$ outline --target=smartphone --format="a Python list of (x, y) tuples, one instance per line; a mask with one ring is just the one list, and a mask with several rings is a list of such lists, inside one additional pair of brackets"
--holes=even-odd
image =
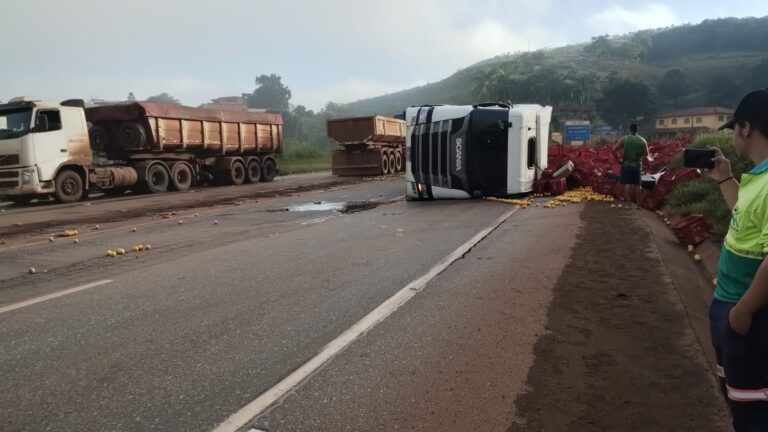
[(714, 150), (704, 149), (685, 149), (683, 152), (683, 163), (684, 167), (690, 168), (713, 169), (715, 165), (713, 159), (715, 156)]

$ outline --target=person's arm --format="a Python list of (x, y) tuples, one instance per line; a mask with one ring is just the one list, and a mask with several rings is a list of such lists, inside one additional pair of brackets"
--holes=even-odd
[(710, 177), (719, 184), (720, 190), (727, 203), (729, 208), (732, 209), (735, 207), (738, 197), (739, 184), (733, 176), (730, 163), (719, 148), (711, 148), (715, 153), (715, 158), (712, 160), (715, 162), (715, 166), (709, 173)]
[(737, 333), (743, 335), (747, 334), (751, 326), (753, 317), (755, 313), (768, 305), (768, 260), (764, 259), (759, 268), (750, 286), (744, 295), (731, 310), (729, 316), (729, 321), (732, 329)]
[(622, 137), (613, 145), (612, 150), (612, 154), (617, 163), (621, 163), (621, 162), (616, 154), (616, 152), (619, 148), (623, 148), (624, 142), (624, 137)]

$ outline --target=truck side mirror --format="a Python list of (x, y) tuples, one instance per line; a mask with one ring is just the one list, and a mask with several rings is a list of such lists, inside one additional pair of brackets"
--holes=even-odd
[(35, 128), (35, 132), (47, 132), (49, 129), (49, 123), (47, 115), (43, 114), (39, 114), (37, 118), (37, 123)]

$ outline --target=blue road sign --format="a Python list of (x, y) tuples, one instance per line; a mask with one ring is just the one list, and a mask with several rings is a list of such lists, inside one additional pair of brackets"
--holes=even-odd
[(591, 125), (565, 125), (565, 142), (582, 141), (590, 141), (591, 133)]

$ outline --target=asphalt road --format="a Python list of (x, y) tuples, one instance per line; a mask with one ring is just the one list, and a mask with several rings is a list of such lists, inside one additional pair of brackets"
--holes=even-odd
[[(19, 235), (0, 246), (0, 420), (0, 431), (210, 431), (237, 413), (247, 417), (240, 430), (301, 431), (398, 429), (431, 430), (504, 430), (517, 419), (514, 400), (526, 390), (526, 378), (534, 362), (534, 346), (544, 333), (554, 288), (571, 256), (582, 221), (583, 204), (552, 210), (533, 207), (515, 212), (439, 274), (420, 279), (439, 263), (513, 209), (510, 205), (480, 200), (445, 202), (404, 202), (402, 179), (331, 185), (315, 191), (295, 190), (277, 197), (248, 198), (215, 206), (133, 215), (94, 229), (89, 223), (74, 226), (80, 233), (78, 245), (70, 239)], [(429, 281), (412, 298), (355, 339), (264, 409), (242, 412), (247, 405), (310, 362), (334, 340), (416, 280)], [(105, 250), (123, 247), (129, 252), (116, 258), (104, 257)], [(149, 251), (131, 252), (137, 244), (152, 244)], [(101, 285), (69, 293), (95, 281)], [(52, 234), (69, 226), (50, 226)]]
[[(482, 201), (405, 203), (400, 180), (333, 187), (327, 190), (242, 202), (230, 205), (128, 219), (98, 230), (72, 223), (81, 233), (78, 245), (66, 238), (6, 244), (0, 253), (0, 308), (16, 307), (21, 302), (104, 279), (113, 281), (96, 287), (0, 313), (0, 416), (3, 430), (103, 430), (118, 431), (159, 430), (209, 431), (312, 357), (338, 335), (512, 208), (506, 205)], [(495, 325), (514, 322), (516, 313), (527, 317), (519, 335), (490, 331), (482, 343), (496, 347), (502, 338), (521, 337), (519, 355), (501, 362), (483, 381), (517, 363), (518, 371), (513, 380), (521, 388), (535, 335), (543, 328), (548, 293), (540, 288), (534, 296), (518, 294), (557, 276), (573, 238), (566, 235), (544, 245), (539, 238), (563, 221), (543, 218), (533, 227), (532, 214), (515, 215), (409, 303), (362, 341), (369, 344), (382, 338), (406, 343), (404, 327), (431, 337), (465, 337), (468, 323), (455, 320), (476, 320), (483, 304), (501, 309), (483, 318)], [(398, 358), (400, 362), (412, 361), (414, 352), (400, 345), (391, 349), (385, 345), (370, 349), (370, 359)], [(525, 257), (552, 250), (552, 265), (545, 274), (529, 269)], [(151, 250), (104, 258), (105, 249), (130, 248), (136, 244), (151, 244)], [(311, 385), (323, 385), (326, 375), (347, 362), (347, 353), (331, 361)], [(313, 209), (316, 202), (350, 205), (350, 213)], [(518, 311), (504, 317), (501, 300), (525, 300)], [(511, 399), (515, 387), (505, 385), (511, 377), (504, 375), (496, 386)], [(432, 361), (439, 362), (441, 354), (431, 351)], [(351, 405), (348, 414), (362, 416)], [(367, 388), (384, 390), (369, 381)], [(25, 274), (34, 265), (37, 275)], [(379, 378), (390, 373), (382, 367)], [(314, 422), (309, 411), (305, 421)]]

